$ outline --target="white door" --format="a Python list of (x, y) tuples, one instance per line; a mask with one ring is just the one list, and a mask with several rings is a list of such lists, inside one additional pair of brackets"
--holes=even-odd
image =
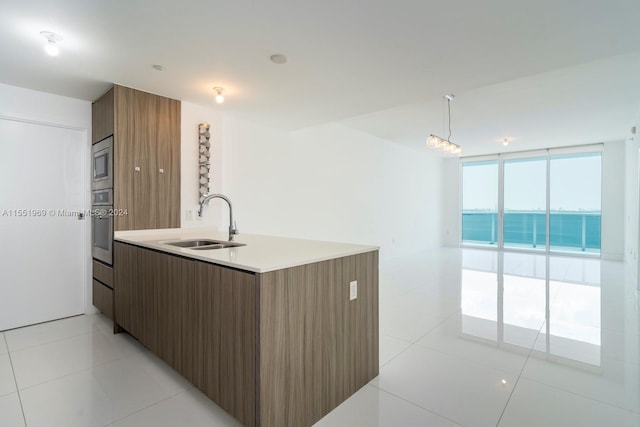
[(86, 220), (80, 220), (70, 212), (83, 210), (88, 186), (86, 168), (88, 148), (84, 131), (0, 118), (0, 331), (8, 329), (84, 313), (84, 269), (87, 255)]

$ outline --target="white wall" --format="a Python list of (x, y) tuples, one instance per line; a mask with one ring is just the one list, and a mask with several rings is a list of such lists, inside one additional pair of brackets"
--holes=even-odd
[(460, 215), (461, 209), (460, 203), (461, 199), (460, 190), (461, 192), (461, 184), (460, 180), (461, 176), (461, 163), (459, 158), (447, 158), (443, 160), (443, 181), (446, 191), (442, 191), (442, 211), (443, 220), (442, 235), (443, 246), (450, 247), (459, 247), (461, 240), (461, 219)]
[(625, 162), (625, 145), (624, 141), (605, 142), (603, 149), (602, 160), (602, 205), (601, 228), (601, 259), (623, 261), (625, 248), (624, 210), (625, 204), (625, 170), (623, 166)]
[(226, 114), (223, 121), (224, 159), (224, 191), (233, 201), (239, 230), (243, 232), (380, 245), (382, 260), (441, 246), (441, 160), (428, 151), (418, 152), (371, 136), (337, 123), (316, 126), (289, 133), (253, 124)]
[(202, 219), (197, 219), (197, 212), (199, 205), (199, 139), (198, 128), (200, 123), (206, 123), (210, 125), (211, 158), (210, 193), (222, 192), (223, 184), (222, 159), (223, 155), (222, 126), (222, 113), (211, 108), (182, 101), (181, 106), (181, 226), (186, 228), (204, 226), (220, 228), (227, 227), (227, 221), (222, 222), (222, 217), (226, 218), (229, 213), (217, 199), (208, 206)]
[[(84, 196), (84, 208), (90, 208), (90, 166), (89, 155), (91, 143), (91, 102), (64, 97), (7, 85), (0, 83), (0, 117), (15, 119), (76, 129), (84, 132), (86, 143), (85, 163)], [(83, 264), (85, 282), (83, 286), (84, 291), (85, 313), (92, 313), (97, 311), (92, 304), (91, 269), (91, 226), (90, 221), (85, 221), (83, 241), (86, 249), (81, 253), (86, 254), (84, 259), (80, 260)], [(38, 234), (24, 236), (35, 241), (42, 237)], [(25, 253), (25, 263), (32, 263), (29, 254)], [(1, 185), (15, 185), (15, 183), (2, 183)]]

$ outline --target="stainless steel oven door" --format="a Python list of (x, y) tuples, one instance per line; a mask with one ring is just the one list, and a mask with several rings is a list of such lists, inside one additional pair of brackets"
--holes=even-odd
[(93, 258), (97, 259), (109, 265), (112, 265), (113, 239), (113, 217), (112, 213), (113, 209), (112, 205), (107, 206), (101, 205), (94, 205), (92, 208), (92, 254)]
[(113, 190), (109, 188), (92, 192), (92, 210), (91, 214), (92, 224), (92, 257), (112, 266), (113, 223)]
[(102, 189), (113, 188), (113, 137), (110, 136), (92, 146), (92, 190), (97, 190)]

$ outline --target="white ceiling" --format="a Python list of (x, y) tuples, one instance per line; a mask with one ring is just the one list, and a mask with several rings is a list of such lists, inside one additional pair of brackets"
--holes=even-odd
[[(442, 94), (456, 93), (452, 107), (453, 141), (463, 146), (466, 155), (502, 151), (498, 140), (506, 136), (516, 138), (510, 149), (573, 144), (625, 138), (640, 109), (640, 2), (636, 0), (530, 1), (497, 0), (475, 1), (320, 1), (286, 0), (257, 2), (196, 0), (64, 1), (26, 0), (0, 3), (0, 82), (87, 100), (97, 99), (113, 82), (200, 104), (213, 104), (213, 86), (225, 86), (226, 102), (218, 108), (266, 125), (292, 130), (333, 120), (399, 143), (421, 148), (428, 133), (442, 134)], [(42, 29), (63, 35), (60, 57), (50, 58), (43, 53)], [(272, 53), (286, 53), (290, 62), (277, 66), (268, 60)], [(154, 71), (152, 64), (163, 64), (165, 71)]]

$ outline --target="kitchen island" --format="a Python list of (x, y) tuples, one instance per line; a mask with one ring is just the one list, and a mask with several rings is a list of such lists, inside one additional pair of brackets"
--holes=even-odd
[(378, 247), (255, 235), (238, 235), (236, 241), (246, 246), (206, 250), (173, 246), (172, 242), (201, 239), (227, 240), (227, 234), (199, 228), (116, 232), (114, 249), (114, 313), (116, 326), (125, 330), (164, 360), (224, 409), (247, 426), (309, 426), (316, 422), (378, 374)]

